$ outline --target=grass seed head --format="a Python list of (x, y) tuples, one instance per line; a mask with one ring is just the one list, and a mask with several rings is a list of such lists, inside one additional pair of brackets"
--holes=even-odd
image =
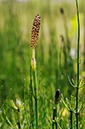
[(37, 14), (34, 19), (31, 33), (31, 41), (30, 39), (31, 43), (30, 44), (33, 49), (36, 47), (39, 35), (40, 25), (40, 20), (41, 22), (40, 16), (41, 15)]

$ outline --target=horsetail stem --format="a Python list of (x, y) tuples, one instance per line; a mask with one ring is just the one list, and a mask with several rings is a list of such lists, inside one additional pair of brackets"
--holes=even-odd
[(35, 112), (36, 118), (35, 116), (36, 120), (36, 128), (38, 128), (38, 91), (36, 77), (36, 65), (35, 52), (35, 48), (37, 44), (39, 34), (40, 24), (40, 16), (38, 13), (35, 17), (34, 22), (33, 20), (33, 25), (31, 33), (31, 41), (30, 39), (31, 43), (30, 44), (32, 48), (32, 57), (31, 64), (33, 72), (33, 76), (34, 86), (34, 91), (35, 105)]
[(31, 125), (33, 129), (34, 129), (34, 116), (33, 103), (33, 95), (32, 97), (33, 92), (32, 81), (32, 67), (30, 65), (30, 82), (29, 89), (30, 95), (29, 93), (30, 102), (29, 100), (30, 113), (31, 118), (30, 119)]
[(80, 36), (80, 28), (79, 15), (78, 2), (77, 0), (76, 0), (76, 4), (77, 14), (78, 28), (78, 38), (77, 51), (77, 85), (76, 98), (76, 128), (78, 129), (78, 120), (79, 122), (78, 117), (78, 100), (79, 86), (79, 50)]
[(56, 129), (57, 129), (57, 123), (55, 121), (55, 117), (57, 117), (57, 109), (58, 108), (54, 107), (53, 112), (53, 122), (52, 129), (54, 129), (56, 125)]

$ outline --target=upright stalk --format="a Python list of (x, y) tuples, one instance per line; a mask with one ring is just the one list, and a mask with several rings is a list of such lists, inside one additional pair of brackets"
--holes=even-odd
[(85, 13), (84, 15), (84, 64), (83, 62), (84, 69), (85, 71)]
[(32, 69), (30, 65), (30, 79), (29, 92), (29, 103), (30, 113), (31, 119), (30, 117), (30, 122), (32, 126), (32, 129), (34, 129), (34, 116), (33, 103), (33, 93), (32, 80)]
[(78, 99), (79, 85), (79, 50), (80, 36), (80, 29), (79, 16), (78, 3), (78, 1), (76, 0), (76, 5), (77, 13), (78, 27), (78, 39), (77, 52), (77, 85), (76, 98), (76, 128), (78, 129), (78, 120), (79, 122), (78, 117)]
[(36, 71), (33, 71), (33, 75), (34, 85), (35, 97), (35, 108), (36, 120), (36, 128), (38, 128), (38, 101), (36, 100), (38, 100), (37, 96), (38, 92), (38, 90), (36, 82)]
[(37, 95), (38, 97), (37, 93), (38, 94), (37, 82), (36, 77), (36, 64), (35, 53), (35, 49), (32, 49), (32, 57), (31, 64), (33, 73), (33, 77), (34, 87), (34, 92), (35, 106), (35, 110), (36, 124), (36, 128), (38, 128), (38, 102), (37, 99), (38, 101)]
[(70, 116), (71, 128), (70, 129), (74, 128), (73, 127), (72, 121), (73, 113), (74, 112), (70, 111)]
[(55, 117), (57, 117), (57, 107), (55, 106), (53, 110), (53, 120), (52, 129), (57, 129), (57, 123), (55, 121)]
[(35, 17), (35, 19), (34, 19), (31, 33), (31, 40), (29, 41), (31, 41), (30, 45), (32, 48), (32, 56), (31, 65), (33, 73), (34, 88), (34, 94), (33, 94), (35, 101), (35, 110), (36, 124), (36, 129), (38, 128), (38, 100), (37, 95), (38, 97), (38, 91), (36, 77), (36, 65), (35, 52), (35, 48), (37, 44), (39, 34), (40, 24), (41, 18), (40, 20), (40, 16), (38, 13)]

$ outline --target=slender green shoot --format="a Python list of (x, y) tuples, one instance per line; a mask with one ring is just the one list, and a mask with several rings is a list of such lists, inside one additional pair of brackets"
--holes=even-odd
[(76, 98), (76, 128), (78, 129), (78, 123), (79, 119), (78, 114), (78, 100), (79, 86), (79, 50), (80, 36), (80, 28), (79, 15), (78, 2), (77, 0), (76, 0), (76, 4), (77, 14), (78, 28), (78, 38), (77, 51), (77, 85)]
[(53, 120), (52, 129), (56, 129), (55, 128), (57, 129), (57, 124), (55, 120), (55, 117), (57, 117), (57, 107), (54, 107), (53, 112)]
[(73, 113), (74, 112), (70, 111), (70, 118), (71, 128), (70, 129), (74, 128), (73, 127), (73, 120), (72, 122), (73, 118)]
[(36, 128), (38, 128), (38, 97), (37, 99), (38, 94), (38, 90), (36, 80), (36, 71), (33, 71), (33, 78), (34, 84), (35, 96), (35, 108), (36, 120)]

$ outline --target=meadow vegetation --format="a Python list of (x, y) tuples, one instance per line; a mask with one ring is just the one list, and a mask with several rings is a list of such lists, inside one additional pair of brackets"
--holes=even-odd
[[(78, 24), (78, 15), (76, 7), (75, 1), (70, 3), (66, 2), (57, 2), (48, 0), (36, 1), (20, 2), (14, 0), (10, 1), (5, 1), (0, 2), (0, 129), (33, 129), (37, 128), (42, 129), (76, 129), (74, 128), (85, 129), (85, 111), (84, 107), (85, 107), (84, 101), (85, 97), (84, 93), (85, 89), (84, 87), (85, 71), (85, 11), (84, 7), (85, 3), (83, 0), (79, 1), (80, 30)], [(33, 55), (31, 45), (30, 47), (31, 32), (33, 24), (33, 20), (38, 13), (40, 14), (41, 20), (39, 35), (39, 38), (35, 49), (36, 69), (36, 75), (31, 66), (31, 60)], [(80, 53), (78, 50), (78, 41), (79, 37), (78, 32), (80, 32), (80, 42), (79, 47)], [(77, 99), (76, 88), (79, 89), (78, 94), (78, 102)], [(34, 90), (38, 87), (38, 93)], [(76, 100), (78, 104), (78, 108), (76, 105)], [(79, 121), (78, 126), (77, 126), (77, 120)], [(81, 88), (77, 88), (80, 84)], [(79, 77), (80, 81), (77, 81)], [(78, 59), (78, 54), (80, 55)]]

